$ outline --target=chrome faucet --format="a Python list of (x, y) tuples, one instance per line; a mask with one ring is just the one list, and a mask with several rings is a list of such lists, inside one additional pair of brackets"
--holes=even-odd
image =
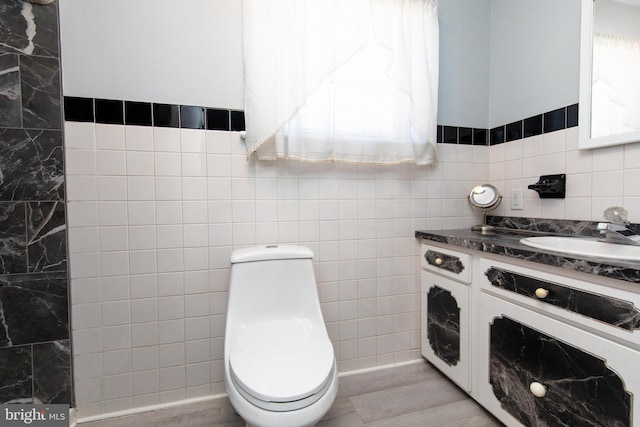
[(604, 222), (598, 223), (597, 228), (601, 234), (601, 240), (613, 243), (633, 245), (640, 245), (640, 235), (629, 228), (630, 224), (627, 218), (628, 213), (623, 207), (610, 207), (604, 211), (604, 217), (610, 222)]

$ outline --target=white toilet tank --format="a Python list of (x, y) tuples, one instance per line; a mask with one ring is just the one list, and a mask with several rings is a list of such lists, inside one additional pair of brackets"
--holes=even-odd
[(268, 245), (237, 250), (232, 253), (227, 316), (227, 323), (232, 322), (233, 329), (254, 323), (281, 319), (304, 318), (323, 324), (312, 260), (314, 254), (308, 247), (292, 245)]

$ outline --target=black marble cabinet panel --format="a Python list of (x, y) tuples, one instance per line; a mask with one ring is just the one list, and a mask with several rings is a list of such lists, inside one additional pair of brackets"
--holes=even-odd
[(24, 344), (69, 339), (67, 275), (65, 271), (54, 273), (39, 273), (8, 275), (0, 276), (0, 328), (0, 346), (4, 347)]
[(0, 129), (0, 176), (2, 180), (0, 187), (0, 200), (6, 201), (53, 200), (63, 200), (64, 196), (63, 152), (62, 135), (61, 131), (49, 130)]
[[(506, 317), (494, 318), (490, 328), (489, 380), (495, 396), (503, 408), (526, 426), (561, 426), (572, 427), (631, 426), (631, 395), (626, 391), (623, 381), (607, 366), (606, 361)], [(535, 397), (528, 388), (532, 382), (539, 382), (548, 389), (543, 397)]]
[(460, 309), (455, 299), (450, 292), (437, 286), (432, 286), (427, 293), (427, 339), (429, 344), (436, 356), (437, 356), (450, 366), (455, 366), (460, 360)]
[(490, 268), (484, 273), (493, 286), (537, 299), (535, 295), (536, 289), (543, 288), (550, 293), (541, 301), (603, 322), (629, 331), (640, 329), (640, 310), (631, 302), (607, 296), (594, 294), (505, 270), (496, 268)]
[(464, 265), (461, 260), (457, 257), (438, 252), (432, 250), (428, 250), (425, 254), (424, 257), (428, 264), (432, 265), (439, 268), (450, 271), (456, 274), (460, 274), (464, 269)]

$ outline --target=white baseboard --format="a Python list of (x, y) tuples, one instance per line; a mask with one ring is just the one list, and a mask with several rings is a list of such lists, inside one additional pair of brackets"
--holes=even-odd
[(75, 415), (75, 408), (70, 408), (69, 411), (69, 427), (76, 427), (77, 425), (77, 423)]
[[(182, 406), (219, 399), (227, 397), (226, 393), (220, 394), (212, 395), (153, 405), (97, 415), (86, 417), (77, 418), (74, 409), (71, 409), (74, 413), (71, 419), (73, 423), (69, 426), (78, 426), (88, 422), (97, 421), (126, 416), (155, 411)], [(420, 363), (424, 363), (424, 359), (414, 359), (404, 362), (385, 365), (339, 373), (338, 376), (343, 377), (388, 369)]]
[(186, 399), (178, 401), (146, 406), (142, 407), (128, 409), (126, 410), (85, 417), (81, 417), (76, 419), (78, 425), (90, 422), (138, 414), (160, 410), (193, 404), (223, 398), (227, 396), (226, 394), (218, 394), (214, 395), (211, 395), (195, 398)]
[(338, 377), (343, 377), (377, 371), (409, 365), (413, 364), (422, 363), (426, 360), (422, 358), (418, 359), (412, 359), (408, 361), (395, 363), (386, 365), (378, 366), (367, 368), (338, 373)]

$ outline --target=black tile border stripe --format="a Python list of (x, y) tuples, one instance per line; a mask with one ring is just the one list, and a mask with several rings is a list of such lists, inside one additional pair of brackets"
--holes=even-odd
[(439, 125), (437, 131), (437, 143), (471, 145), (495, 145), (543, 134), (578, 126), (578, 103), (561, 108), (490, 129), (484, 129)]
[(78, 122), (86, 122), (131, 125), (213, 130), (230, 131), (245, 131), (244, 111), (238, 110), (210, 108), (201, 106), (170, 104), (117, 100), (64, 96), (64, 115), (65, 121)]
[[(175, 104), (167, 104), (64, 96), (64, 115), (66, 121), (105, 123), (195, 129), (230, 131), (245, 131), (244, 111)], [(490, 146), (578, 126), (578, 103), (490, 129), (437, 125), (437, 143)]]

